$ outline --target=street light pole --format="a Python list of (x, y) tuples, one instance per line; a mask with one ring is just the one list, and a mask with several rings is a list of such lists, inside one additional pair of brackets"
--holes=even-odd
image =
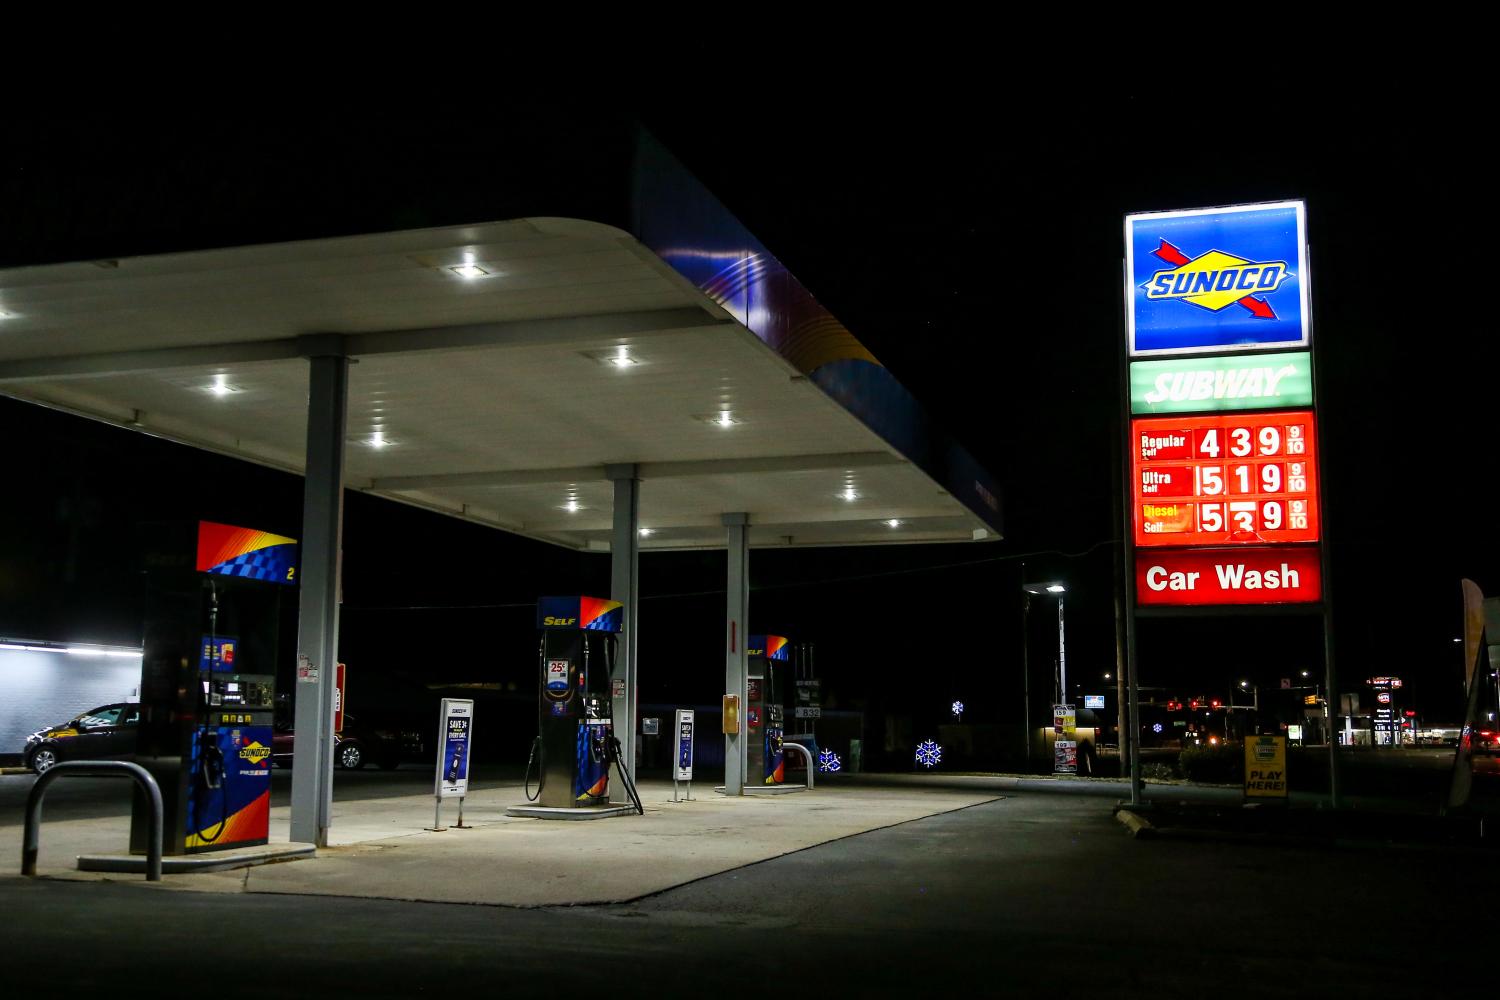
[(1027, 631), (1029, 624), (1029, 607), (1032, 595), (1023, 588), (1023, 736), (1025, 743), (1025, 758), (1029, 766), (1032, 758), (1032, 746), (1031, 721), (1029, 702), (1029, 636)]
[[(1028, 619), (1030, 600), (1033, 595), (1053, 595), (1058, 597), (1058, 657), (1054, 674), (1055, 695), (1054, 704), (1066, 703), (1067, 691), (1066, 687), (1063, 596), (1067, 588), (1059, 581), (1025, 582), (1025, 567), (1022, 563), (1023, 619), (1023, 664), (1027, 662), (1024, 658), (1027, 652), (1026, 640), (1030, 637), (1025, 631)], [(1029, 671), (1028, 667), (1026, 700), (1027, 720), (1027, 741), (1028, 761), (1031, 754), (1031, 740), (1029, 710)]]
[(1066, 680), (1065, 638), (1064, 615), (1064, 602), (1063, 593), (1059, 590), (1058, 595), (1058, 648), (1059, 680), (1061, 691), (1060, 705), (1068, 703), (1068, 690)]

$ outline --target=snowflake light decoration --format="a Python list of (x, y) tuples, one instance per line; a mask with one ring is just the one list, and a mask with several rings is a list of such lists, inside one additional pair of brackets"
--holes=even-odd
[(941, 746), (931, 739), (922, 742), (917, 746), (915, 758), (917, 763), (923, 767), (930, 768), (941, 762), (942, 752)]
[(831, 773), (841, 771), (841, 757), (831, 750), (825, 749), (819, 752), (818, 763), (818, 771), (825, 773)]
[(965, 707), (963, 702), (960, 700), (955, 700), (951, 706), (952, 715), (956, 717), (961, 717)]
[(1159, 734), (1163, 731), (1163, 727), (1161, 723), (1154, 723), (1152, 727), (1153, 731), (1154, 732)]

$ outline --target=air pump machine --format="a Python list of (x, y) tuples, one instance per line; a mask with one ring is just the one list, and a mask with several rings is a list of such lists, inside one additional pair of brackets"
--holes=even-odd
[[(614, 734), (611, 678), (624, 611), (620, 602), (590, 597), (545, 597), (538, 600), (539, 658), (538, 732), (527, 768), (527, 797), (544, 809), (585, 809), (609, 806), (609, 770), (616, 765), (635, 810), (642, 811), (631, 778), (619, 760), (619, 743)], [(534, 767), (539, 781), (533, 796), (530, 783)]]
[[(146, 530), (146, 612), (142, 668), (140, 733), (135, 760), (151, 773), (161, 789), (164, 809), (163, 853), (176, 855), (266, 844), (269, 831), (271, 751), (281, 599), (296, 582), (296, 540), (270, 533), (209, 522), (149, 526)], [(131, 851), (146, 851), (150, 806), (137, 790), (132, 816)]]
[(779, 785), (785, 782), (785, 767), (783, 749), (784, 726), (783, 681), (777, 666), (790, 660), (790, 647), (785, 637), (770, 635), (750, 635), (747, 647), (749, 680), (746, 724), (748, 733), (746, 780), (756, 780), (765, 785)]

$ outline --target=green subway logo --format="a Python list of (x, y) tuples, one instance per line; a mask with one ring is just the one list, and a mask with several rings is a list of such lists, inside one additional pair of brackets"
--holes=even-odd
[(1130, 363), (1131, 413), (1136, 414), (1197, 412), (1311, 406), (1314, 401), (1309, 352), (1281, 352), (1275, 353), (1142, 361)]

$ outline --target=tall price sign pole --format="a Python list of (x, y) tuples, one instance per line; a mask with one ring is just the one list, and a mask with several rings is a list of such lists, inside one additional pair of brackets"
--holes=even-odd
[[(1321, 614), (1329, 697), (1336, 698), (1326, 521), (1321, 502), (1322, 463), (1314, 384), (1310, 282), (1304, 202), (1271, 203), (1126, 215), (1121, 365), (1121, 423), (1126, 672), (1129, 702), (1131, 805), (1141, 804), (1137, 628), (1139, 618), (1216, 617), (1231, 631), (1255, 615)], [(1330, 798), (1339, 805), (1338, 756), (1329, 726)]]

